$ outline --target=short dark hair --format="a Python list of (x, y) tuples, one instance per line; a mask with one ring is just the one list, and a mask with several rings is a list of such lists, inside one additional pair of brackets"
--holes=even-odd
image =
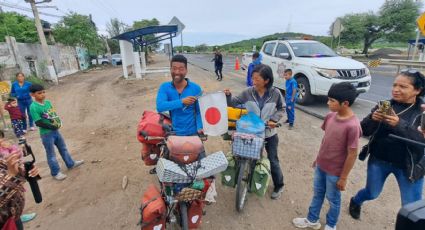
[(174, 63), (172, 62), (177, 62), (184, 63), (186, 68), (187, 68), (187, 58), (184, 56), (180, 54), (176, 54), (178, 55), (174, 55), (171, 60), (170, 64)]
[(406, 70), (402, 70), (400, 73), (400, 75), (408, 77), (411, 81), (414, 88), (414, 89), (419, 90), (420, 90), (420, 93), (416, 96), (419, 97), (424, 96), (425, 94), (425, 78), (423, 74), (417, 70), (415, 69), (408, 69)]
[(10, 97), (6, 100), (9, 102), (12, 102), (18, 100), (14, 97)]
[(36, 92), (45, 90), (45, 89), (42, 85), (38, 84), (33, 84), (29, 87), (29, 91), (32, 93), (36, 93)]
[(284, 73), (292, 73), (292, 69), (286, 69), (285, 68)]
[(252, 56), (254, 58), (258, 58), (260, 56), (259, 52), (254, 52)]
[(19, 72), (17, 73), (16, 73), (15, 77), (19, 77), (17, 76), (21, 75), (25, 77), (24, 73), (23, 72)]
[(336, 83), (331, 86), (328, 92), (328, 97), (336, 100), (340, 103), (347, 101), (349, 102), (349, 106), (351, 106), (354, 102), (358, 94), (356, 89), (351, 83), (347, 82), (343, 82), (339, 83)]
[(272, 87), (274, 82), (273, 73), (272, 69), (267, 65), (263, 64), (260, 64), (256, 65), (253, 71), (253, 73), (259, 73), (259, 74), (265, 81), (268, 80), (268, 82), (266, 86), (266, 88), (270, 88)]

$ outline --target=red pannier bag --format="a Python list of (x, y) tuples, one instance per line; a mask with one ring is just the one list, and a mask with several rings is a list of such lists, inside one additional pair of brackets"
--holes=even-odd
[(189, 229), (194, 229), (199, 227), (201, 223), (201, 221), (203, 214), (203, 210), (204, 204), (202, 201), (198, 200), (194, 200), (188, 208), (188, 221)]
[(149, 166), (156, 165), (159, 158), (160, 152), (160, 147), (156, 145), (142, 143), (141, 156), (146, 166)]
[(158, 189), (153, 185), (149, 185), (147, 189), (143, 195), (141, 202), (141, 220), (140, 222), (142, 230), (164, 230), (166, 222), (166, 205)]
[(203, 146), (202, 142), (198, 136), (169, 136), (167, 140), (167, 147), (169, 151), (170, 159), (177, 163), (184, 164), (188, 164), (198, 160), (199, 155), (203, 150)]
[(151, 140), (147, 141), (141, 133), (142, 131), (145, 135), (149, 136), (156, 137), (164, 137), (166, 132), (162, 129), (164, 124), (171, 125), (171, 123), (170, 119), (169, 119), (163, 115), (152, 111), (144, 111), (137, 128), (137, 137), (139, 141), (139, 142), (149, 144), (156, 144), (160, 142), (160, 140)]

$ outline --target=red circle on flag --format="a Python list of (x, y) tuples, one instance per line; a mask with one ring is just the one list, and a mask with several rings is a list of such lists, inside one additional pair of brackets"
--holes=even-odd
[(215, 107), (211, 107), (207, 109), (205, 113), (205, 118), (208, 123), (212, 125), (216, 125), (219, 122), (221, 118), (221, 114), (219, 110)]

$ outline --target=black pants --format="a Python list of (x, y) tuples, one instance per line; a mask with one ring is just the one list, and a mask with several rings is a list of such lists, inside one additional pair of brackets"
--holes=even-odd
[(16, 226), (18, 230), (24, 230), (24, 227), (22, 222), (20, 218), (19, 219), (15, 221)]
[(271, 168), (271, 172), (273, 183), (275, 188), (279, 188), (283, 186), (284, 184), (284, 179), (282, 171), (280, 167), (280, 165), (278, 155), (278, 147), (279, 139), (277, 134), (274, 135), (265, 139), (266, 142), (265, 147), (267, 154), (267, 156), (270, 162)]
[(219, 80), (222, 80), (222, 71), (223, 65), (216, 65), (215, 68), (215, 72), (217, 76), (218, 81)]

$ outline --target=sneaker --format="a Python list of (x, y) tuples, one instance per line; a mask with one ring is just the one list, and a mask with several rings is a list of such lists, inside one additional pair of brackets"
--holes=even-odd
[(284, 123), (289, 123), (289, 122), (288, 118)]
[(280, 198), (280, 197), (283, 192), (284, 186), (279, 187), (281, 188), (275, 188), (272, 194), (271, 195), (271, 199), (276, 199)]
[(80, 161), (75, 161), (73, 167), (70, 169), (73, 169), (77, 167), (82, 165), (83, 163), (84, 165), (84, 160), (78, 160)]
[(306, 218), (294, 218), (292, 221), (295, 226), (295, 227), (300, 228), (309, 228), (317, 230), (321, 228), (321, 225), (319, 221), (315, 222), (311, 222)]
[(328, 225), (326, 225), (324, 229), (325, 230), (336, 230), (336, 225), (335, 227), (331, 227)]
[(28, 214), (22, 214), (20, 217), (21, 221), (24, 223), (28, 222), (32, 220), (36, 217), (36, 213), (30, 213)]
[(293, 130), (294, 126), (290, 124), (288, 128), (288, 130)]
[(349, 208), (349, 212), (352, 218), (356, 219), (357, 221), (360, 217), (361, 209), (361, 206), (355, 203), (353, 199), (353, 196), (350, 200)]
[(61, 181), (67, 178), (68, 177), (64, 174), (60, 172), (55, 176), (54, 175), (54, 179), (55, 179), (59, 181)]
[(35, 131), (37, 129), (34, 127), (30, 127), (30, 131)]

